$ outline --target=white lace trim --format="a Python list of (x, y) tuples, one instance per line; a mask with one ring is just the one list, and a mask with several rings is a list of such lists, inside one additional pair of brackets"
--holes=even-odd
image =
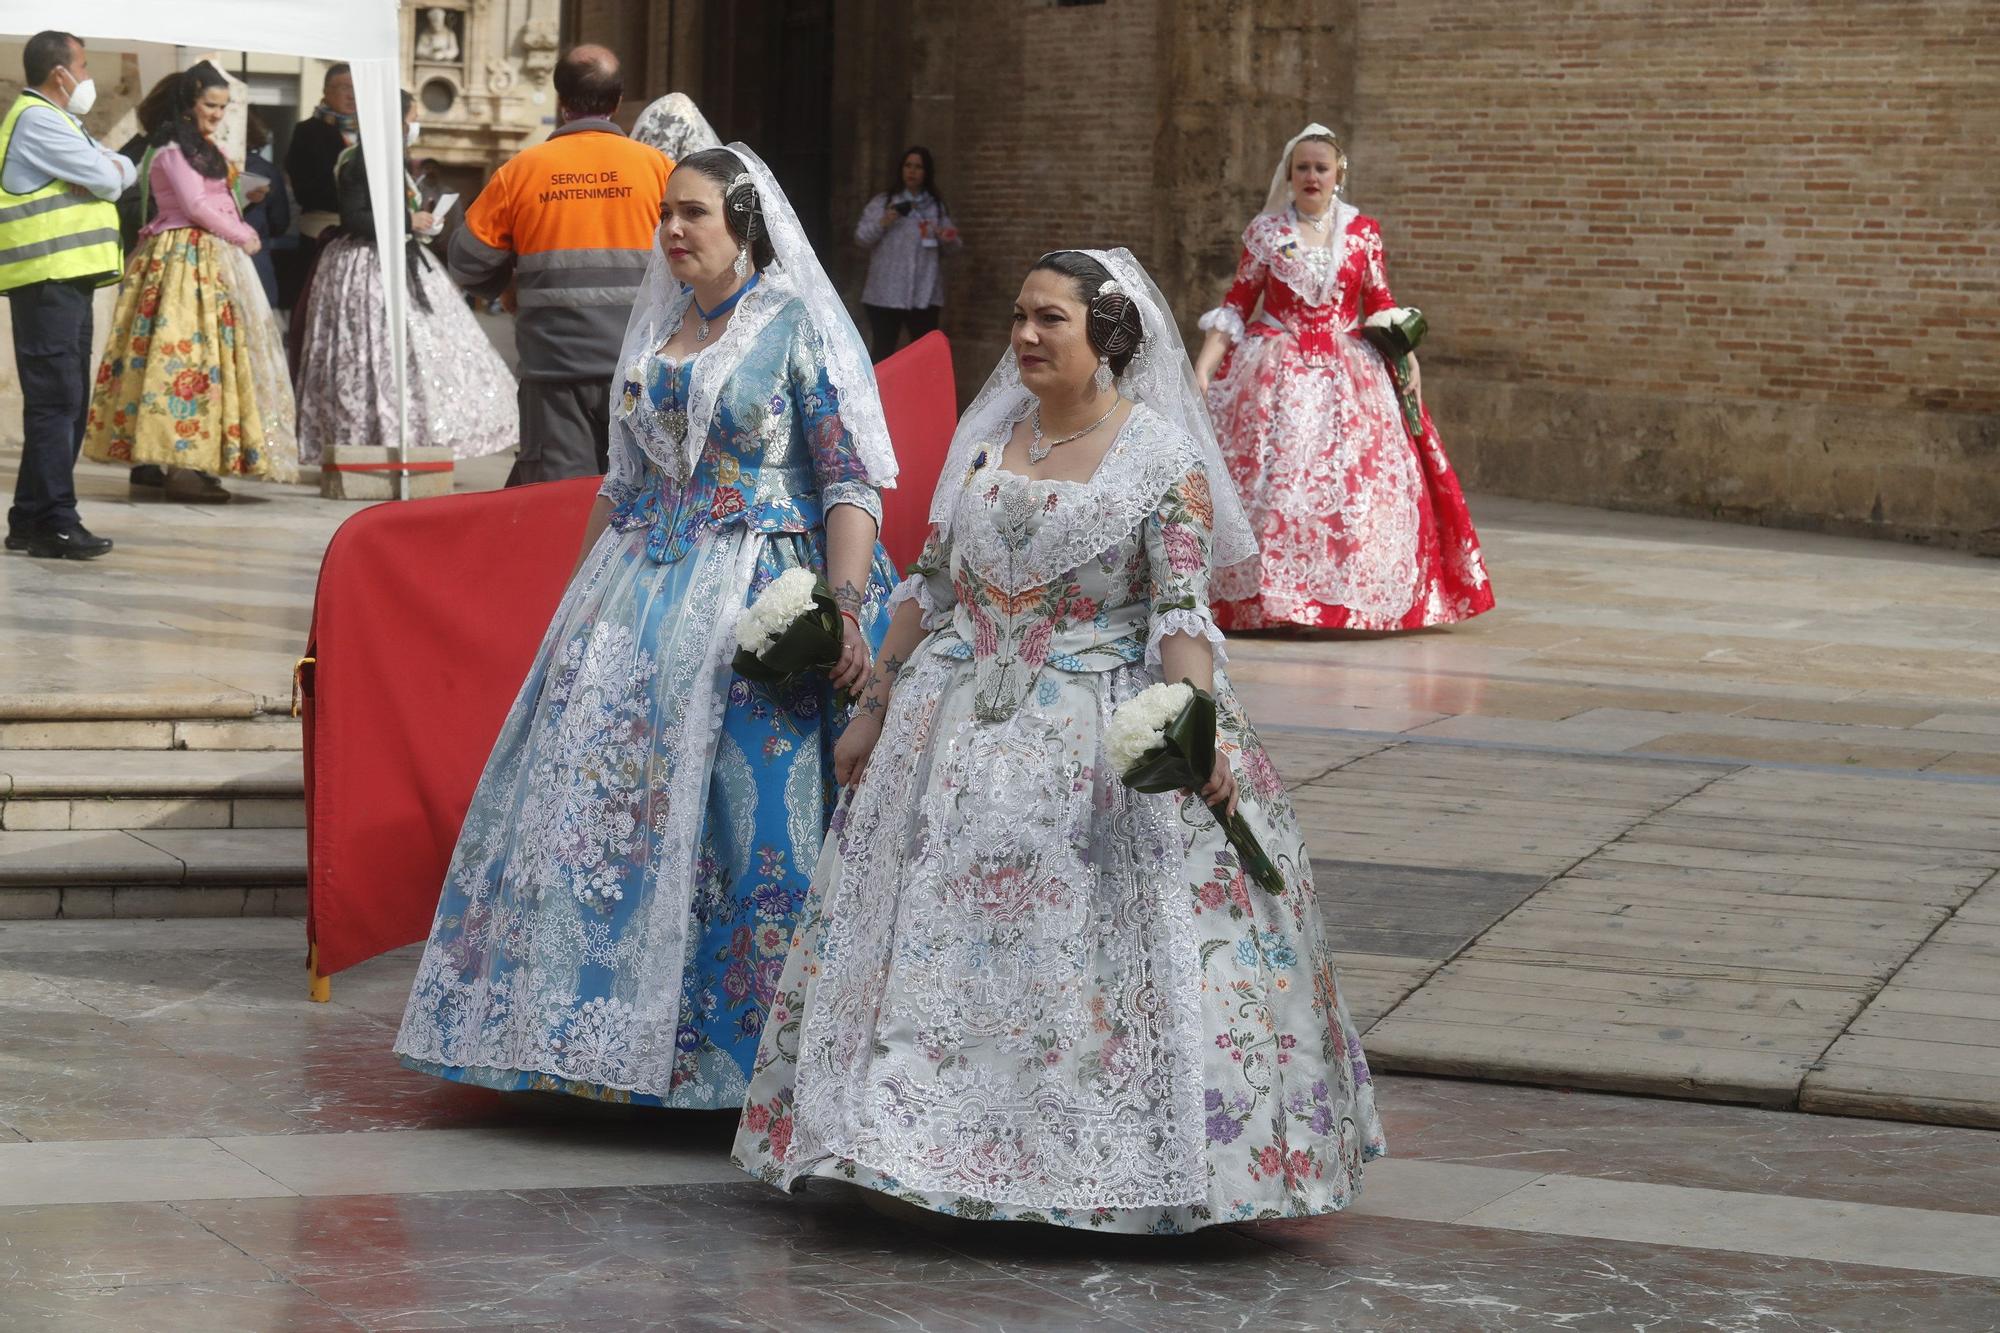
[[(1200, 954), (1183, 871), (1190, 846), (1175, 797), (1140, 795), (1101, 775), (1101, 733), (1115, 708), (1152, 682), (1136, 667), (1078, 679), (1063, 704), (1019, 711), (1005, 724), (971, 726), (957, 662), (924, 656), (908, 670), (889, 710), (878, 752), (910, 759), (872, 765), (836, 826), (800, 936), (817, 938), (815, 977), (796, 1037), (794, 1134), (781, 1162), (788, 1175), (827, 1156), (846, 1157), (916, 1189), (1046, 1208), (1185, 1206), (1205, 1197)], [(1075, 1006), (1095, 991), (1121, 1023), (1115, 1042), (1092, 1031)], [(987, 1069), (939, 1065), (936, 1054), (969, 1039), (993, 1053)], [(1082, 783), (1073, 764), (1050, 763), (1051, 749), (1087, 755)], [(1042, 1052), (1033, 1038), (1055, 1032), (1074, 1036)], [(886, 1028), (915, 1033), (914, 1040), (876, 1044)], [(1014, 1151), (967, 1151), (976, 1136)], [(1018, 1037), (991, 1027), (1004, 1013)]]
[[(686, 943), (706, 800), (729, 676), (726, 664), (762, 540), (740, 527), (706, 544), (681, 608), (673, 651), (656, 658), (640, 653), (631, 627), (597, 616), (642, 536), (607, 530), (564, 596), (542, 645), (543, 687), (518, 696), (501, 736), (525, 738), (512, 765), (488, 765), (449, 873), (466, 898), (468, 917), (461, 931), (435, 930), (425, 950), (394, 1050), (415, 1060), (448, 1065), (516, 1069), (670, 1098)], [(643, 853), (649, 876), (639, 909), (621, 932), (612, 933), (566, 899), (596, 886), (566, 851), (579, 839), (620, 848), (620, 861)], [(584, 1001), (579, 976), (586, 967), (615, 971), (614, 993)], [(643, 750), (609, 756), (604, 737), (628, 730), (648, 737)], [(530, 957), (497, 973), (489, 959), (525, 947)], [(565, 1037), (551, 1045), (551, 1024)], [(636, 826), (619, 822), (636, 811)]]
[(1164, 638), (1176, 633), (1207, 640), (1211, 646), (1214, 667), (1220, 669), (1228, 660), (1223, 632), (1218, 628), (1207, 609), (1191, 610), (1182, 608), (1155, 615), (1152, 619), (1143, 663), (1150, 668), (1162, 667), (1161, 645)]
[[(878, 486), (892, 486), (897, 471), (868, 352), (779, 185), (761, 158), (740, 142), (728, 145), (753, 179), (777, 261), (763, 270), (758, 286), (743, 297), (720, 341), (697, 362), (690, 394), (688, 432), (681, 452), (693, 451), (680, 466), (658, 456), (629, 419), (638, 413), (619, 414), (622, 403), (613, 404), (613, 445), (621, 431), (678, 479), (690, 476), (706, 439), (706, 428), (720, 390), (731, 379), (749, 339), (790, 297), (801, 301), (805, 319), (822, 339), (827, 377), (838, 396), (840, 417), (869, 480)], [(673, 276), (656, 241), (632, 308), (618, 364), (622, 374), (643, 361), (679, 323), (693, 297)]]
[[(1169, 431), (1183, 435), (1196, 463), (1208, 474), (1214, 511), (1210, 542), (1217, 565), (1232, 564), (1257, 553), (1258, 543), (1222, 454), (1169, 302), (1128, 250), (1082, 251), (1098, 260), (1139, 307), (1144, 335), (1139, 350), (1118, 381), (1119, 393), (1167, 422)], [(1006, 352), (959, 421), (932, 499), (929, 519), (941, 536), (949, 537), (979, 455), (995, 455), (1014, 423), (1034, 405), (1033, 395), (1022, 383), (1012, 350)], [(1080, 551), (1078, 562), (1104, 548)], [(1105, 546), (1129, 529), (1107, 535)]]
[[(682, 481), (691, 476), (702, 454), (719, 397), (764, 329), (797, 295), (783, 273), (773, 268), (760, 275), (757, 285), (742, 297), (716, 344), (684, 360), (692, 364), (684, 435), (676, 442), (664, 427), (663, 415), (641, 391), (637, 405), (628, 413), (620, 400), (613, 400), (614, 426), (623, 426), (638, 447), (667, 474)], [(669, 303), (660, 322), (647, 324), (632, 357), (621, 369), (621, 380), (646, 384), (645, 370), (662, 343), (674, 335), (692, 301), (691, 289), (682, 289)]]
[(932, 631), (947, 623), (949, 615), (938, 607), (927, 579), (921, 575), (913, 574), (908, 576), (892, 590), (886, 602), (884, 614), (885, 620), (894, 614), (897, 607), (905, 602), (915, 601), (920, 611), (920, 624), (926, 632)]
[(869, 483), (860, 481), (839, 481), (824, 486), (820, 492), (823, 511), (829, 511), (837, 505), (848, 505), (862, 510), (874, 519), (879, 529), (883, 516), (882, 503), (879, 490)]
[(1065, 504), (1065, 522), (1045, 524), (1021, 545), (1018, 534), (1002, 532), (994, 508), (984, 499), (988, 478), (998, 471), (997, 456), (961, 490), (953, 540), (980, 577), (1010, 593), (1050, 585), (1131, 535), (1156, 509), (1168, 489), (1202, 464), (1195, 442), (1150, 408), (1136, 405), (1092, 478), (1086, 483), (1036, 482), (1006, 474), (999, 479), (1004, 490), (1026, 494), (1059, 486), (1073, 497)]
[(1322, 306), (1332, 299), (1350, 240), (1350, 228), (1359, 215), (1357, 207), (1342, 200), (1335, 205), (1334, 237), (1326, 249), (1328, 256), (1322, 268), (1309, 260), (1308, 250), (1298, 232), (1289, 207), (1280, 212), (1258, 214), (1245, 229), (1243, 245), (1261, 263), (1272, 277), (1286, 286), (1309, 306)]
[(1204, 331), (1222, 331), (1232, 343), (1241, 342), (1246, 332), (1243, 318), (1236, 310), (1227, 306), (1220, 306), (1203, 314), (1198, 321), (1198, 327)]
[(926, 618), (937, 613), (925, 580), (921, 575), (912, 574), (904, 578), (891, 592), (886, 602), (885, 614), (890, 615), (904, 602), (915, 601)]

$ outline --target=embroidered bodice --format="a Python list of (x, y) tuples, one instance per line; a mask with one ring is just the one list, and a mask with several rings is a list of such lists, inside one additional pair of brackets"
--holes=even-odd
[[(778, 292), (760, 302), (764, 287), (744, 299), (719, 343), (678, 362), (650, 350), (620, 372), (613, 404), (614, 417), (630, 429), (614, 429), (610, 470), (600, 492), (614, 503), (611, 526), (620, 531), (647, 529), (647, 553), (655, 561), (668, 564), (685, 556), (702, 536), (740, 525), (761, 533), (806, 532), (822, 526), (826, 509), (841, 502), (863, 508), (880, 520), (880, 501), (841, 418), (838, 395), (827, 374), (824, 351), (799, 299)], [(683, 469), (684, 440), (703, 389), (700, 370), (707, 361), (733, 355), (732, 338), (749, 343), (727, 381), (707, 390), (714, 395), (708, 430), (691, 472)]]
[(979, 677), (974, 709), (983, 720), (1007, 718), (1038, 686), (1045, 671), (1096, 672), (1143, 660), (1156, 660), (1160, 638), (1181, 631), (1221, 641), (1208, 616), (1207, 578), (1214, 505), (1195, 442), (1143, 404), (1135, 409), (1088, 481), (1030, 480), (1001, 466), (1004, 436), (977, 454), (963, 479), (948, 541), (934, 533), (892, 602), (914, 596), (925, 610), (929, 652), (972, 662)]
[[(1235, 279), (1219, 308), (1202, 317), (1202, 328), (1224, 328), (1231, 337), (1288, 335), (1296, 339), (1309, 362), (1320, 363), (1331, 355), (1335, 336), (1355, 336), (1366, 317), (1395, 304), (1389, 289), (1379, 223), (1343, 204), (1333, 243), (1323, 250), (1305, 245), (1290, 211), (1259, 214), (1246, 228)], [(1262, 314), (1252, 322), (1261, 301)]]

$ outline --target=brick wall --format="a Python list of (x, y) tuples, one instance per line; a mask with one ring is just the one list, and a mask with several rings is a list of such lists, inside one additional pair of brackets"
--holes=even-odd
[(1425, 383), (1467, 484), (1508, 493), (1958, 542), (2000, 523), (2000, 177), (1988, 155), (2000, 122), (2000, 7), (1981, 1), (1828, 5), (1811, 0), (1577, 0), (1533, 6), (1404, 0), (1393, 9), (1364, 6), (1357, 47), (1353, 198), (1383, 221), (1396, 292), (1434, 316)]
[[(1053, 246), (1129, 244), (1174, 301), (1186, 331), (1227, 284), (1241, 227), (1261, 201), (1275, 151), (1307, 119), (1325, 120), (1349, 138), (1353, 200), (1383, 222), (1396, 294), (1432, 316), (1424, 387), (1456, 463), (1476, 491), (2000, 548), (2000, 261), (2000, 5), (1987, 0), (1831, 4), (1823, 0), (1413, 0), (1118, 0), (1067, 7), (1044, 0), (840, 0), (835, 53), (836, 216), (850, 222), (903, 142), (930, 142), (968, 249), (950, 262), (945, 322), (969, 396), (1004, 346), (1006, 313), (1028, 263)], [(856, 290), (864, 258), (850, 247), (829, 260)]]
[(975, 392), (1005, 345), (1011, 304), (1030, 265), (1049, 249), (1147, 243), (1167, 210), (1154, 185), (1155, 128), (1162, 91), (1156, 0), (1110, 0), (1101, 5), (1059, 7), (1040, 2), (956, 6), (933, 13), (934, 21), (950, 24), (953, 153), (939, 162), (940, 180), (966, 240), (965, 251), (951, 260), (944, 328), (959, 350), (957, 365), (962, 394)]

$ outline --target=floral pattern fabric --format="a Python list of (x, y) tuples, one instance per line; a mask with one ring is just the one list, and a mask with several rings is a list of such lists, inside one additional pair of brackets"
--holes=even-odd
[[(706, 494), (745, 474), (772, 500), (768, 522), (696, 524), (677, 542), (676, 497), (689, 491), (648, 458), (622, 459), (622, 507), (567, 592), (493, 751), (468, 812), (395, 1048), (409, 1067), (502, 1090), (549, 1089), (614, 1100), (709, 1109), (738, 1105), (832, 804), (831, 751), (839, 723), (824, 679), (775, 691), (740, 680), (729, 670), (738, 613), (789, 568), (825, 569), (820, 486), (852, 476), (835, 403), (825, 399), (818, 368), (796, 360), (798, 305), (765, 324), (726, 386), (694, 472)], [(893, 573), (879, 547), (862, 626), (879, 643)], [(775, 499), (792, 482), (814, 489), (788, 508)], [(806, 420), (817, 420), (818, 440), (808, 447)], [(646, 410), (673, 410), (670, 392)]]
[(1110, 768), (1103, 739), (1114, 709), (1160, 678), (1146, 651), (1164, 632), (1208, 635), (1208, 555), (1214, 505), (1195, 443), (1148, 409), (1138, 406), (1090, 482), (1030, 481), (999, 467), (997, 443), (962, 478), (949, 544), (934, 538), (895, 599), (917, 599), (932, 630), (903, 670), (868, 770), (835, 815), (768, 1018), (734, 1151), (745, 1170), (786, 1189), (810, 1175), (847, 1179), (948, 1214), (1140, 1232), (1184, 1232), (1217, 1222), (1325, 1213), (1353, 1201), (1365, 1160), (1385, 1151), (1367, 1063), (1339, 995), (1298, 820), (1225, 675), (1217, 674), (1222, 744), (1242, 787), (1242, 811), (1287, 878), (1278, 898), (1251, 887), (1214, 820), (1194, 798), (1133, 793)]
[(479, 457), (518, 447), (520, 432), (515, 379), (436, 257), (421, 254), (416, 275), (430, 310), (411, 300), (405, 325), (408, 400), (400, 437), (380, 255), (373, 239), (349, 235), (329, 243), (316, 264), (308, 305), (294, 316), (306, 320), (298, 388), (299, 441), (302, 461), (318, 464), (329, 446), (388, 446), (400, 439), (410, 447), (449, 448), (457, 460)]
[(1392, 307), (1379, 224), (1343, 205), (1333, 246), (1320, 250), (1303, 244), (1289, 212), (1261, 214), (1247, 228), (1234, 286), (1202, 324), (1227, 331), (1235, 342), (1209, 389), (1208, 402), (1228, 467), (1259, 538), (1260, 555), (1216, 574), (1214, 614), (1225, 628), (1255, 629), (1286, 625), (1379, 630), (1409, 629), (1464, 620), (1491, 608), (1495, 599), (1457, 477), (1426, 411), (1422, 438), (1411, 438), (1388, 365), (1358, 331), (1367, 316)]
[(236, 247), (198, 228), (175, 228), (144, 238), (128, 263), (91, 395), (83, 452), (94, 461), (185, 467), (216, 475), (291, 479), (296, 473), (295, 413), (279, 332), (252, 264)]

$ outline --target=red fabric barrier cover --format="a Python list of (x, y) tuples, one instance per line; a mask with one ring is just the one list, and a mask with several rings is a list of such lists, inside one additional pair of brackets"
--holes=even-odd
[[(320, 975), (330, 975), (386, 951), (425, 938), (466, 808), (503, 721), (561, 596), (599, 481), (589, 478), (500, 491), (378, 505), (362, 510), (340, 526), (323, 559), (301, 686), (309, 863), (308, 928)], [(930, 496), (954, 426), (956, 404), (948, 342), (934, 332), (882, 364), (877, 372), (901, 471), (897, 488), (885, 493), (884, 543), (900, 568), (916, 555), (924, 539)]]
[(900, 472), (895, 488), (883, 492), (883, 544), (898, 570), (905, 569), (920, 553), (929, 529), (928, 511), (957, 420), (957, 403), (950, 345), (943, 333), (932, 331), (877, 365), (877, 380), (889, 431), (896, 448)]

